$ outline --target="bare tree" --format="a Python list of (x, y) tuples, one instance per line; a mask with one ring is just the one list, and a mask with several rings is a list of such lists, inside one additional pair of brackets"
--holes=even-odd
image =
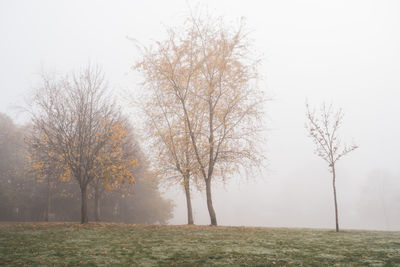
[(221, 19), (195, 17), (191, 16), (181, 31), (170, 29), (168, 39), (162, 42), (157, 42), (154, 48), (145, 49), (143, 59), (136, 65), (136, 69), (144, 74), (144, 84), (149, 91), (156, 95), (161, 95), (168, 100), (163, 103), (174, 108), (174, 118), (179, 119), (178, 127), (184, 124), (189, 137), (192, 152), (189, 156), (195, 159), (197, 172), (205, 184), (208, 209), (212, 225), (217, 225), (217, 220), (212, 201), (211, 184), (215, 177), (226, 178), (230, 175), (238, 172), (240, 168), (248, 170), (259, 165), (262, 161), (263, 157), (260, 151), (260, 132), (262, 124), (263, 103), (265, 99), (257, 85), (259, 60), (254, 60), (250, 51), (247, 36), (245, 32), (243, 22), (238, 28), (226, 26)]
[(33, 133), (31, 143), (34, 149), (45, 149), (47, 154), (51, 153), (61, 160), (62, 165), (66, 167), (66, 172), (78, 182), (81, 192), (81, 223), (88, 223), (87, 208), (87, 186), (95, 177), (96, 160), (102, 148), (106, 146), (112, 136), (113, 125), (119, 121), (120, 115), (118, 110), (106, 93), (106, 84), (104, 75), (100, 68), (89, 66), (81, 72), (56, 80), (43, 76), (43, 86), (36, 91), (33, 101), (32, 110)]
[(332, 181), (334, 197), (335, 212), (336, 232), (339, 232), (338, 208), (336, 190), (336, 174), (335, 167), (338, 160), (352, 151), (358, 148), (358, 146), (354, 144), (350, 146), (343, 144), (338, 134), (338, 130), (342, 123), (344, 114), (341, 109), (334, 111), (332, 105), (326, 107), (325, 103), (321, 106), (320, 113), (316, 115), (315, 111), (310, 111), (310, 108), (307, 102), (306, 107), (307, 111), (306, 113), (307, 119), (306, 128), (309, 134), (316, 146), (315, 150), (315, 154), (322, 158), (322, 159), (328, 163), (329, 169), (332, 174)]

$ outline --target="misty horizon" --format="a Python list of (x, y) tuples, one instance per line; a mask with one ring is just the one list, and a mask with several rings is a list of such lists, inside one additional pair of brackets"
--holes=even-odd
[[(355, 143), (360, 147), (337, 163), (337, 188), (340, 225), (344, 229), (400, 230), (400, 168), (398, 152), (400, 148), (400, 127), (393, 120), (400, 111), (398, 103), (400, 84), (400, 34), (399, 2), (393, 1), (338, 1), (331, 3), (308, 1), (301, 3), (294, 1), (270, 2), (257, 1), (239, 2), (222, 1), (217, 3), (206, 1), (210, 12), (232, 23), (244, 16), (253, 44), (254, 52), (261, 53), (263, 60), (260, 72), (263, 79), (260, 85), (269, 99), (265, 104), (265, 136), (267, 141), (265, 148), (266, 165), (257, 176), (247, 178), (239, 173), (228, 177), (225, 183), (213, 181), (213, 199), (219, 225), (312, 228), (334, 228), (334, 211), (331, 174), (326, 163), (314, 153), (314, 146), (305, 128), (306, 118), (306, 101), (316, 109), (324, 102), (343, 109), (344, 117), (339, 134), (347, 144)], [(0, 3), (0, 33), (4, 40), (0, 44), (0, 93), (0, 112), (9, 115), (19, 125), (29, 124), (29, 118), (14, 106), (23, 106), (40, 80), (38, 73), (42, 70), (62, 74), (81, 68), (90, 61), (102, 66), (109, 82), (110, 87), (121, 103), (129, 102), (127, 93), (137, 94), (141, 92), (140, 75), (131, 69), (140, 54), (131, 38), (145, 46), (165, 38), (165, 26), (179, 26), (190, 8), (197, 2), (176, 0), (166, 3), (155, 1), (140, 3), (117, 1), (113, 5), (101, 1), (96, 4), (76, 1), (60, 2), (24, 2), (24, 7), (11, 1)], [(160, 185), (165, 198), (173, 200), (175, 205), (173, 217), (168, 224), (186, 224), (185, 191), (178, 185)], [(192, 188), (194, 224), (205, 225), (210, 224), (204, 191), (199, 192)], [(126, 108), (133, 122), (136, 116), (130, 108)], [(147, 153), (143, 145), (143, 154)]]

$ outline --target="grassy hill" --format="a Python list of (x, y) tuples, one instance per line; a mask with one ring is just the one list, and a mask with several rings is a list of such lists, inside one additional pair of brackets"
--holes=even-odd
[(359, 266), (400, 266), (400, 232), (366, 231), (344, 231), (339, 233), (329, 230), (271, 228), (237, 227), (179, 226), (133, 225), (93, 223), (82, 225), (75, 223), (0, 223), (0, 266), (13, 266), (17, 265), (35, 266), (39, 265), (76, 266), (82, 265), (89, 266), (101, 265), (128, 266), (133, 265), (146, 266), (163, 265), (172, 266), (217, 265), (256, 266), (330, 266), (334, 265)]

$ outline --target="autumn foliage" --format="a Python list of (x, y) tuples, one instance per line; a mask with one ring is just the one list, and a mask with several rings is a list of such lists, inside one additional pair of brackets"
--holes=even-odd
[(87, 211), (87, 188), (94, 180), (99, 181), (109, 190), (125, 180), (133, 184), (134, 178), (131, 172), (136, 162), (125, 139), (128, 137), (127, 130), (118, 108), (107, 95), (107, 88), (103, 72), (98, 67), (89, 66), (81, 72), (57, 79), (44, 76), (42, 86), (36, 91), (31, 112), (33, 125), (33, 132), (29, 140), (33, 166), (38, 172), (38, 176), (45, 175), (66, 181), (72, 178), (78, 183), (81, 190), (81, 222), (85, 224), (88, 220)]
[(163, 156), (162, 160), (179, 174), (178, 179), (182, 180), (183, 170), (190, 169), (191, 178), (200, 178), (205, 186), (209, 213), (212, 225), (217, 225), (216, 215), (212, 204), (211, 185), (214, 178), (226, 179), (244, 169), (249, 170), (254, 167), (259, 167), (263, 159), (260, 149), (263, 138), (261, 137), (263, 105), (265, 101), (262, 91), (258, 89), (258, 69), (259, 61), (250, 50), (250, 45), (243, 21), (236, 27), (227, 26), (222, 19), (201, 16), (197, 17), (191, 15), (181, 29), (169, 29), (167, 40), (156, 42), (153, 46), (143, 49), (143, 58), (133, 67), (144, 76), (143, 86), (146, 90), (146, 103), (144, 107), (148, 120), (154, 128), (157, 152)]

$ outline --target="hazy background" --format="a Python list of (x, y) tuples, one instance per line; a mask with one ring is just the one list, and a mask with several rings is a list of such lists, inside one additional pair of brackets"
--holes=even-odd
[[(235, 21), (245, 16), (256, 49), (265, 59), (261, 72), (265, 77), (265, 90), (274, 100), (267, 103), (267, 148), (268, 166), (261, 177), (255, 177), (248, 181), (235, 177), (225, 185), (218, 185), (213, 190), (216, 213), (219, 225), (247, 225), (334, 228), (334, 212), (330, 173), (325, 163), (313, 153), (313, 145), (304, 128), (306, 99), (314, 106), (326, 101), (344, 109), (345, 116), (341, 134), (344, 140), (354, 141), (361, 147), (339, 162), (337, 168), (337, 183), (340, 223), (343, 228), (355, 228), (400, 230), (400, 128), (399, 124), (400, 106), (400, 2), (396, 1), (201, 1), (201, 5), (207, 5), (211, 14), (224, 16), (227, 21)], [(0, 112), (6, 113), (21, 123), (27, 122), (26, 116), (13, 107), (23, 104), (30, 91), (38, 82), (38, 75), (41, 70), (63, 73), (82, 67), (90, 61), (100, 64), (108, 76), (111, 87), (121, 96), (125, 90), (140, 90), (138, 77), (129, 69), (140, 55), (128, 37), (133, 38), (146, 45), (165, 37), (165, 26), (181, 24), (190, 7), (195, 8), (197, 1), (13, 1), (1, 0), (0, 8)], [(186, 224), (186, 209), (183, 191), (177, 187), (165, 189), (167, 196), (176, 200), (175, 215), (170, 224)], [(194, 218), (196, 224), (208, 224), (209, 220), (204, 193), (195, 193), (194, 198)]]

